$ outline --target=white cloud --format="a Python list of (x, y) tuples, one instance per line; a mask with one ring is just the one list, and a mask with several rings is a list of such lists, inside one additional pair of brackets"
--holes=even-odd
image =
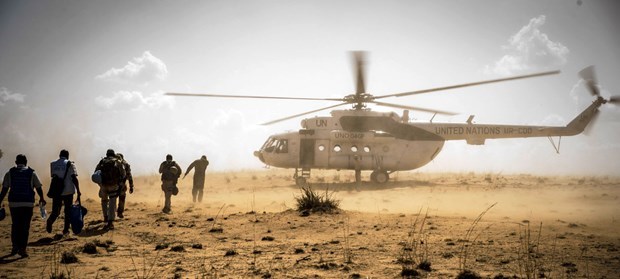
[(137, 91), (118, 91), (111, 94), (113, 95), (108, 97), (100, 96), (96, 97), (95, 100), (96, 104), (103, 108), (118, 111), (132, 110), (149, 109), (172, 108), (174, 103), (173, 98), (163, 95), (159, 92), (153, 93), (146, 96), (141, 92)]
[(539, 69), (540, 68), (546, 68), (557, 67), (565, 64), (569, 53), (569, 49), (560, 43), (551, 41), (547, 35), (540, 30), (540, 27), (544, 25), (546, 18), (543, 14), (539, 16), (531, 19), (529, 23), (508, 39), (509, 44), (503, 47), (508, 53), (496, 61), (494, 65), (486, 67), (485, 72), (505, 75), (513, 73)]
[(24, 94), (10, 92), (7, 88), (3, 87), (0, 87), (0, 106), (4, 106), (6, 104), (10, 102), (17, 103), (23, 103), (25, 98)]
[(160, 59), (152, 55), (149, 51), (145, 51), (141, 57), (135, 57), (122, 68), (113, 68), (100, 75), (96, 76), (96, 79), (119, 82), (131, 83), (145, 85), (156, 80), (164, 80), (168, 74), (167, 68), (164, 62)]

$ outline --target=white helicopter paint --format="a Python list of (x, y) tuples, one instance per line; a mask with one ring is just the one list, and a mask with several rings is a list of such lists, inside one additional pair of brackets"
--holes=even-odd
[(296, 171), (295, 179), (298, 184), (304, 184), (311, 169), (364, 170), (372, 170), (371, 179), (382, 184), (388, 181), (391, 172), (417, 169), (431, 162), (441, 151), (445, 141), (452, 140), (465, 140), (468, 144), (481, 145), (488, 139), (573, 136), (582, 133), (596, 114), (599, 107), (607, 101), (600, 97), (566, 126), (553, 127), (549, 126), (500, 125), (486, 124), (472, 124), (473, 116), (465, 124), (443, 123), (409, 123), (406, 110), (401, 117), (392, 112), (377, 112), (366, 110), (333, 110), (330, 117), (315, 117), (302, 120), (299, 132), (284, 133), (271, 136), (260, 149), (253, 154), (264, 163), (272, 167), (302, 169), (301, 175)]
[[(442, 87), (378, 96), (374, 96), (366, 92), (364, 74), (364, 52), (353, 52), (353, 64), (356, 76), (356, 92), (341, 98), (307, 98), (264, 96), (175, 93), (165, 93), (176, 96), (195, 96), (204, 97), (336, 101), (341, 103), (265, 123), (266, 125), (329, 109), (348, 104), (353, 104), (352, 110), (333, 110), (330, 117), (315, 117), (302, 120), (300, 131), (272, 135), (254, 155), (265, 164), (275, 167), (295, 169), (294, 177), (298, 185), (304, 185), (312, 169), (355, 170), (356, 181), (361, 181), (361, 170), (371, 170), (371, 180), (380, 183), (388, 182), (391, 172), (417, 169), (432, 161), (442, 149), (445, 141), (452, 140), (465, 140), (468, 144), (481, 145), (488, 139), (543, 137), (548, 137), (558, 153), (561, 137), (580, 134), (597, 115), (599, 107), (607, 103), (620, 103), (620, 98), (616, 96), (605, 99), (601, 97), (592, 67), (584, 68), (580, 73), (592, 95), (596, 97), (592, 104), (565, 126), (535, 126), (513, 125), (473, 124), (473, 115), (463, 124), (443, 123), (414, 123), (409, 123), (408, 110), (432, 112), (436, 114), (454, 114), (449, 112), (377, 101), (384, 98), (401, 97), (438, 91), (541, 76), (560, 73), (553, 71)], [(395, 108), (404, 109), (402, 117), (393, 112), (376, 112), (365, 108), (368, 103)], [(560, 137), (557, 146), (551, 137)]]

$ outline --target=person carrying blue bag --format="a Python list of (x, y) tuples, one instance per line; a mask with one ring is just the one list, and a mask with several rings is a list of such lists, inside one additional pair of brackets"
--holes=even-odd
[[(60, 151), (59, 158), (60, 159), (50, 162), (50, 171), (52, 178), (57, 180), (59, 183), (51, 183), (50, 188), (50, 193), (48, 193), (48, 197), (52, 198), (52, 212), (47, 221), (46, 230), (50, 234), (52, 231), (54, 223), (59, 216), (61, 208), (64, 204), (64, 227), (62, 231), (64, 235), (68, 235), (72, 215), (71, 210), (73, 202), (73, 196), (77, 191), (77, 201), (80, 201), (81, 195), (75, 164), (69, 160), (69, 152), (64, 149)], [(58, 189), (52, 189), (52, 187), (58, 187)]]
[(28, 257), (26, 249), (28, 242), (30, 225), (32, 219), (35, 200), (35, 191), (40, 196), (39, 203), (45, 205), (46, 203), (42, 189), (42, 185), (38, 177), (33, 169), (27, 166), (27, 159), (25, 155), (18, 154), (15, 161), (16, 167), (11, 168), (5, 175), (2, 184), (2, 190), (0, 193), (0, 203), (1, 205), (8, 192), (9, 207), (12, 221), (11, 228), (11, 236), (12, 246), (11, 255), (19, 254), (23, 258)]

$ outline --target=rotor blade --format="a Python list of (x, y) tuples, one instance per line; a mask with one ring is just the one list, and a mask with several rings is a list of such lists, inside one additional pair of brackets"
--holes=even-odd
[(279, 119), (264, 123), (260, 124), (263, 125), (269, 125), (286, 120), (294, 118), (308, 114), (324, 110), (340, 106), (348, 104), (346, 103), (341, 103), (343, 104), (339, 104), (326, 107), (310, 111), (294, 115)]
[(599, 96), (600, 92), (598, 88), (597, 83), (594, 67), (595, 66), (590, 66), (585, 68), (579, 72), (579, 76), (585, 81), (589, 90), (591, 94), (595, 96)]
[(365, 66), (364, 68), (365, 60), (365, 52), (361, 51), (354, 51), (352, 52), (353, 60), (353, 69), (354, 67), (356, 78), (355, 76), (356, 88), (356, 95), (358, 95), (362, 93), (366, 93), (365, 86)]
[(298, 100), (311, 100), (332, 101), (345, 101), (341, 98), (314, 98), (294, 97), (290, 97), (268, 96), (262, 96), (240, 95), (227, 95), (213, 94), (191, 93), (180, 93), (168, 92), (164, 95), (177, 96), (183, 96), (202, 97), (206, 97), (229, 98), (241, 98), (264, 99), (275, 99)]
[(450, 115), (456, 115), (457, 113), (436, 110), (417, 107), (408, 106), (396, 104), (387, 103), (375, 101), (370, 102), (381, 106), (383, 106), (397, 108), (403, 109), (407, 109), (419, 111), (435, 113), (439, 114)]
[(591, 131), (592, 131), (599, 116), (600, 112), (600, 110), (598, 109), (593, 112), (592, 120), (591, 118), (590, 122), (585, 128), (583, 132), (583, 134), (587, 135), (588, 137), (591, 133)]
[(510, 77), (483, 81), (470, 83), (461, 84), (449, 86), (428, 89), (406, 92), (399, 93), (379, 96), (374, 97), (374, 99), (377, 99), (391, 97), (400, 97), (418, 94), (420, 94), (438, 91), (474, 86), (492, 83), (528, 78), (556, 74), (561, 72), (557, 70), (555, 71), (543, 72), (539, 73), (517, 76)]
[(609, 103), (616, 104), (620, 104), (620, 96), (611, 96), (609, 100), (608, 101)]

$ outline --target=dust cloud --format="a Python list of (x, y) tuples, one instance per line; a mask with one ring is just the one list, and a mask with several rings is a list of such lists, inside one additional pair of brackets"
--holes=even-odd
[[(586, 223), (593, 225), (605, 223), (616, 223), (620, 218), (620, 195), (619, 178), (609, 177), (583, 177), (515, 175), (498, 175), (446, 173), (442, 174), (411, 172), (394, 173), (390, 182), (381, 185), (369, 182), (355, 183), (353, 173), (346, 171), (316, 171), (310, 180), (311, 186), (320, 193), (327, 191), (336, 199), (340, 200), (341, 209), (376, 214), (414, 214), (428, 211), (429, 215), (459, 218), (474, 218), (491, 205), (497, 203), (484, 218), (510, 222), (532, 221)], [(204, 206), (211, 210), (223, 209), (229, 212), (280, 212), (295, 207), (295, 197), (300, 195), (299, 187), (295, 185), (290, 171), (278, 170), (263, 171), (207, 172)], [(161, 203), (163, 199), (158, 176), (144, 176), (136, 178), (136, 193), (128, 199), (137, 202)], [(183, 205), (191, 202), (191, 176), (179, 181), (180, 194), (172, 201)], [(368, 176), (363, 176), (364, 181), (368, 181)]]

